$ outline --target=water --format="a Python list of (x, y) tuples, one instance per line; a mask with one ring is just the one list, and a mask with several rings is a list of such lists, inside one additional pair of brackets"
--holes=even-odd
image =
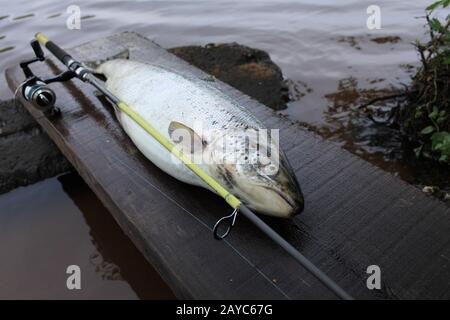
[[(376, 1), (382, 10), (382, 30), (369, 31), (366, 26), (366, 9), (373, 1), (326, 0), (282, 1), (88, 1), (75, 1), (82, 11), (81, 30), (67, 30), (66, 23), (68, 16), (66, 9), (73, 1), (9, 1), (1, 0), (0, 37), (0, 71), (17, 62), (20, 56), (31, 51), (27, 43), (37, 31), (41, 31), (58, 43), (65, 46), (74, 45), (116, 32), (131, 30), (141, 33), (165, 47), (216, 42), (230, 42), (234, 41), (268, 51), (275, 62), (281, 66), (286, 77), (306, 84), (314, 90), (300, 105), (294, 104), (289, 112), (295, 118), (316, 124), (323, 121), (322, 114), (327, 105), (323, 95), (337, 90), (337, 81), (354, 75), (362, 85), (373, 79), (382, 79), (388, 83), (405, 77), (405, 72), (398, 65), (417, 62), (417, 57), (409, 43), (423, 34), (423, 21), (414, 17), (423, 15), (424, 8), (431, 0), (409, 1)], [(397, 43), (377, 44), (369, 39), (387, 35), (399, 36), (402, 40)], [(346, 40), (353, 36), (360, 50)], [(6, 96), (8, 92), (2, 91), (1, 96)]]
[[(426, 184), (439, 184), (450, 180), (437, 169), (434, 176), (422, 165), (409, 161), (401, 151), (401, 140), (396, 129), (376, 124), (367, 116), (373, 111), (375, 116), (383, 118), (393, 105), (388, 103), (374, 110), (360, 109), (359, 105), (374, 96), (389, 93), (409, 82), (418, 58), (411, 43), (416, 39), (425, 37), (424, 20), (416, 17), (424, 16), (424, 9), (432, 0), (420, 0), (376, 1), (381, 8), (382, 29), (370, 31), (366, 26), (366, 8), (375, 2), (369, 0), (235, 1), (94, 1), (80, 0), (75, 2), (82, 11), (81, 30), (66, 29), (67, 8), (73, 1), (0, 1), (0, 72), (31, 54), (29, 42), (38, 30), (62, 46), (69, 47), (117, 32), (128, 30), (138, 32), (166, 47), (227, 42), (236, 42), (267, 51), (289, 81), (294, 100), (283, 113), (372, 163), (413, 183)], [(65, 275), (62, 271), (64, 265), (77, 262), (87, 267), (86, 276), (92, 289), (82, 293), (83, 297), (164, 297), (170, 294), (159, 278), (121, 233), (110, 217), (88, 190), (71, 179), (53, 179), (34, 186), (23, 188), (0, 197), (2, 212), (0, 216), (0, 252), (2, 259), (0, 278), (0, 296), (33, 297), (75, 297), (60, 287)], [(103, 280), (103, 266), (92, 264), (89, 257), (94, 253), (120, 268), (120, 280)], [(0, 100), (12, 97), (4, 82), (0, 82)], [(133, 257), (123, 258), (129, 251), (135, 252)], [(74, 196), (71, 190), (78, 190), (82, 197)], [(139, 289), (139, 284), (151, 286)], [(128, 243), (122, 247), (119, 243)]]
[[(123, 232), (109, 213), (77, 174), (68, 174), (57, 178), (52, 178), (24, 188), (20, 188), (0, 196), (0, 299), (166, 299), (174, 297), (171, 291)], [(66, 286), (66, 268), (70, 265), (78, 265), (81, 269), (81, 290), (68, 290)]]

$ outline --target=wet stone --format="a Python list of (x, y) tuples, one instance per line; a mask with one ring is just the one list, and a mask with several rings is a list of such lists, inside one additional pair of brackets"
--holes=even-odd
[(59, 150), (22, 106), (16, 105), (12, 99), (7, 101), (0, 101), (0, 193), (6, 192), (20, 186), (24, 186), (71, 170), (71, 165), (61, 153)]

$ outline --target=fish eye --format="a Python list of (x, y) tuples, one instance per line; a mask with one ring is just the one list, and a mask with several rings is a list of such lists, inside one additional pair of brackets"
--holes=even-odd
[(279, 172), (279, 171), (276, 165), (272, 164), (268, 164), (270, 165), (261, 166), (258, 170), (259, 172), (260, 170), (262, 174), (270, 176), (276, 176)]

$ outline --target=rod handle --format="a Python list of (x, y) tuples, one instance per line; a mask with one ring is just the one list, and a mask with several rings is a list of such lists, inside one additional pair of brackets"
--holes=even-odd
[(38, 40), (40, 44), (44, 46), (60, 61), (67, 66), (69, 61), (73, 59), (72, 58), (67, 52), (51, 41), (44, 35), (40, 32), (35, 35), (36, 40)]

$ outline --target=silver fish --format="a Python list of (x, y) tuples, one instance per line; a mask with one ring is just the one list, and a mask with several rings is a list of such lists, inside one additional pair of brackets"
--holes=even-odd
[[(106, 77), (106, 88), (138, 113), (165, 137), (183, 148), (183, 152), (193, 155), (200, 154), (203, 160), (198, 165), (250, 208), (261, 214), (285, 218), (290, 217), (302, 211), (304, 202), (301, 190), (294, 174), (285, 156), (275, 141), (261, 139), (246, 133), (265, 129), (263, 125), (234, 100), (211, 85), (210, 79), (189, 78), (174, 71), (158, 66), (125, 59), (113, 59), (102, 64), (95, 70)], [(181, 162), (172, 155), (129, 117), (116, 108), (116, 115), (123, 128), (140, 151), (159, 168), (180, 181), (210, 189), (207, 185)], [(262, 150), (269, 150), (276, 155), (275, 160), (267, 162), (255, 161)], [(187, 139), (180, 139), (180, 130), (188, 134)], [(227, 141), (226, 145), (233, 145), (225, 150), (223, 141)], [(265, 170), (275, 165), (277, 170)], [(203, 130), (196, 130), (200, 123)], [(235, 161), (225, 161), (231, 157)]]

